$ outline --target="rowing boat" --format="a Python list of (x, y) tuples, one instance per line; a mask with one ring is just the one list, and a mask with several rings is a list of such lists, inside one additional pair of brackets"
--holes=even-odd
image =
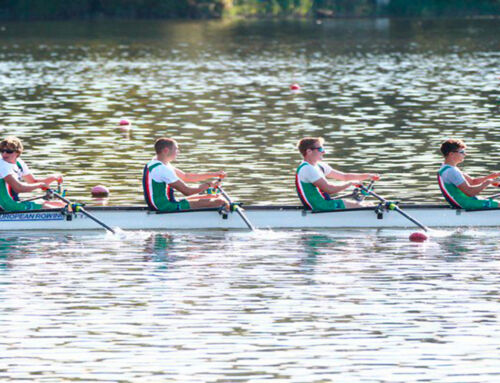
[[(244, 211), (254, 226), (259, 229), (320, 229), (343, 228), (396, 228), (413, 227), (412, 223), (396, 211), (383, 208), (368, 207), (327, 212), (313, 212), (304, 210), (301, 206), (247, 206)], [(123, 206), (121, 207), (87, 207), (86, 210), (110, 226), (131, 230), (213, 230), (246, 229), (247, 225), (236, 212), (222, 214), (216, 209), (203, 209), (170, 213), (152, 211), (143, 206)], [(0, 231), (24, 231), (55, 230), (74, 231), (99, 229), (100, 225), (81, 212), (69, 212), (65, 210), (49, 209), (32, 211), (0, 213)], [(500, 226), (500, 209), (490, 209), (470, 211), (450, 208), (444, 205), (400, 205), (407, 213), (431, 227), (467, 227)]]

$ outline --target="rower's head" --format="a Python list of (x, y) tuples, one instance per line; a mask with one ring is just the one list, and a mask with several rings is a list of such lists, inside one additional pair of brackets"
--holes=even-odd
[(4, 139), (0, 142), (0, 151), (3, 159), (8, 162), (15, 163), (17, 159), (23, 152), (23, 147), (22, 143), (18, 138), (13, 136), (9, 136)]
[(321, 160), (325, 152), (324, 147), (324, 139), (321, 137), (305, 137), (298, 142), (297, 147), (299, 151), (302, 155), (306, 161), (316, 162)]
[(462, 140), (458, 139), (448, 139), (442, 143), (440, 150), (446, 160), (455, 163), (461, 163), (465, 159), (467, 146)]
[(158, 138), (155, 142), (154, 148), (157, 156), (162, 157), (167, 160), (170, 161), (175, 159), (177, 155), (180, 151), (177, 143), (174, 139), (163, 137), (162, 138)]

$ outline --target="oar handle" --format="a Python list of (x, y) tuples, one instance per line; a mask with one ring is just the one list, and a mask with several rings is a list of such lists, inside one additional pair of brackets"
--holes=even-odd
[[(82, 206), (78, 206), (76, 210), (78, 212), (80, 212), (100, 225), (115, 235), (115, 231), (110, 227), (96, 217), (92, 214), (86, 211)], [(49, 188), (48, 192), (52, 194), (64, 202), (69, 205), (72, 205), (72, 202), (58, 193), (53, 190)]]

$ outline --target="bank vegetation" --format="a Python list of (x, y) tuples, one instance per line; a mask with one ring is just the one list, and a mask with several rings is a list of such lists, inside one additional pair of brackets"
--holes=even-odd
[(234, 16), (250, 16), (258, 18), (275, 17), (322, 17), (455, 17), (482, 16), (500, 16), (500, 0), (76, 0), (0, 0), (0, 20), (48, 20), (87, 19), (167, 19), (172, 18), (183, 19), (218, 18)]

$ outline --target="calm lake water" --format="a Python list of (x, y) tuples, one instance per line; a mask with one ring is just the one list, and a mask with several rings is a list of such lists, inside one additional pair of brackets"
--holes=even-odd
[[(0, 24), (0, 135), (16, 134), (26, 143), (25, 158), (37, 174), (63, 172), (69, 197), (92, 204), (89, 189), (99, 183), (111, 188), (110, 204), (143, 204), (140, 180), (142, 166), (153, 156), (152, 144), (157, 136), (176, 136), (183, 150), (177, 165), (187, 171), (226, 169), (229, 175), (225, 189), (244, 203), (298, 203), (292, 182), (299, 158), (294, 145), (305, 134), (325, 137), (328, 163), (344, 171), (374, 171), (384, 174), (376, 190), (382, 195), (405, 201), (441, 201), (434, 174), (440, 162), (439, 143), (450, 136), (464, 138), (470, 146), (464, 167), (471, 175), (500, 170), (498, 163), (500, 123), (500, 22), (485, 20), (355, 20), (276, 22), (132, 22)], [(87, 233), (0, 233), (0, 381), (190, 382), (497, 382), (500, 378), (498, 343), (500, 232), (496, 229), (441, 232), (426, 244), (408, 243), (409, 230), (208, 232), (126, 232), (114, 237), (99, 231)], [(124, 117), (134, 122), (130, 132), (122, 132), (116, 124)], [(296, 81), (302, 90), (293, 94), (288, 87)]]

